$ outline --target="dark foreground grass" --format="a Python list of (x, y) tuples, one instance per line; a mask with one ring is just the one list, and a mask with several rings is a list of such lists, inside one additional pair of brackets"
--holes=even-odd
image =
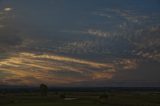
[(72, 102), (74, 103), (68, 102), (70, 103), (62, 102), (60, 103), (27, 103), (23, 104), (25, 103), (16, 104), (12, 104), (4, 105), (5, 106), (108, 106), (110, 105), (103, 104), (99, 104), (87, 103), (89, 104), (85, 103), (76, 103)]
[(37, 93), (28, 94), (30, 93), (18, 94), (9, 94), (0, 97), (0, 106), (160, 106), (160, 95), (159, 93), (149, 92), (112, 92), (108, 93), (109, 98), (107, 100), (105, 103), (101, 103), (100, 99), (99, 101), (99, 96), (104, 93), (96, 92), (85, 92), (87, 93), (82, 92), (78, 92), (70, 93), (66, 92), (65, 95), (66, 98), (77, 98), (74, 100), (66, 100), (59, 95), (63, 94), (65, 94), (61, 92), (57, 94), (51, 93), (46, 97), (42, 97)]
[(71, 103), (62, 102), (60, 103), (25, 103), (13, 104), (1, 105), (4, 106), (160, 106), (160, 104), (131, 104), (133, 103), (127, 104), (102, 104), (98, 103), (100, 104), (96, 103), (98, 104), (88, 103), (78, 103), (72, 102), (74, 103), (69, 102)]

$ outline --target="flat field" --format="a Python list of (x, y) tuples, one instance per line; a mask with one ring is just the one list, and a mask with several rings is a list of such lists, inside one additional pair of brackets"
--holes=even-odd
[[(41, 96), (38, 92), (26, 93), (11, 93), (1, 94), (0, 99), (0, 106), (160, 106), (160, 93), (158, 92), (126, 92), (128, 91), (124, 92), (118, 92), (114, 91), (116, 92), (103, 93), (105, 92), (50, 92), (49, 91), (48, 96)], [(108, 98), (105, 100), (101, 100), (100, 96), (106, 94), (108, 95)]]

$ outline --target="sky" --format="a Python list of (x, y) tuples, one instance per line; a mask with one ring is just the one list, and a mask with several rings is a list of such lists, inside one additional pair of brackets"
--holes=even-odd
[(130, 86), (134, 87), (139, 86), (148, 86), (146, 87), (160, 86), (160, 0), (0, 0), (0, 85), (19, 86), (36, 86), (42, 83), (52, 86), (104, 86)]

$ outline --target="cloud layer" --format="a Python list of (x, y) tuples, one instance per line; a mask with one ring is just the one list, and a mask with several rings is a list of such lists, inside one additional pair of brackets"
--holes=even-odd
[(60, 84), (66, 84), (71, 85), (72, 83), (84, 81), (98, 80), (107, 79), (111, 79), (116, 73), (118, 71), (121, 69), (128, 71), (137, 67), (137, 65), (136, 61), (126, 60), (120, 60), (113, 63), (104, 63), (96, 62), (69, 57), (61, 56), (50, 54), (43, 54), (23, 53), (18, 53), (20, 54), (15, 54), (11, 56), (11, 57), (0, 62), (0, 70), (1, 70), (0, 74), (5, 77), (1, 79), (3, 83), (7, 83), (11, 85), (13, 84), (14, 86), (16, 79), (17, 84), (24, 84), (28, 85), (32, 83), (34, 84), (45, 83), (53, 85)]
[[(156, 76), (159, 71), (160, 55), (160, 9), (157, 0), (147, 1), (141, 1), (137, 0), (131, 1), (124, 0), (125, 2), (109, 0), (100, 0), (102, 1), (93, 0), (91, 4), (89, 0), (76, 1), (70, 0), (67, 1), (63, 0), (56, 1), (44, 0), (46, 1), (36, 0), (28, 2), (28, 0), (18, 0), (14, 1), (6, 0), (1, 3), (0, 1), (0, 84), (21, 85), (36, 85), (40, 83), (46, 83), (50, 85), (74, 85), (79, 84), (81, 85), (86, 84), (105, 85), (107, 81), (136, 81), (140, 82), (141, 80), (150, 81), (159, 81), (160, 79)], [(154, 71), (148, 67), (154, 67)]]

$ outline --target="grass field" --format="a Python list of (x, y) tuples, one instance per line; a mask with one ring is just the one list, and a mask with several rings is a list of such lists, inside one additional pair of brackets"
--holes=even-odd
[[(160, 95), (159, 93), (149, 92), (111, 92), (106, 94), (108, 94), (108, 98), (105, 102), (101, 102), (99, 96), (103, 94), (105, 92), (61, 92), (57, 93), (51, 92), (46, 97), (42, 97), (39, 93), (11, 93), (3, 95), (1, 93), (0, 100), (0, 106), (160, 106)], [(62, 93), (64, 95), (65, 93), (65, 98), (61, 98)]]

